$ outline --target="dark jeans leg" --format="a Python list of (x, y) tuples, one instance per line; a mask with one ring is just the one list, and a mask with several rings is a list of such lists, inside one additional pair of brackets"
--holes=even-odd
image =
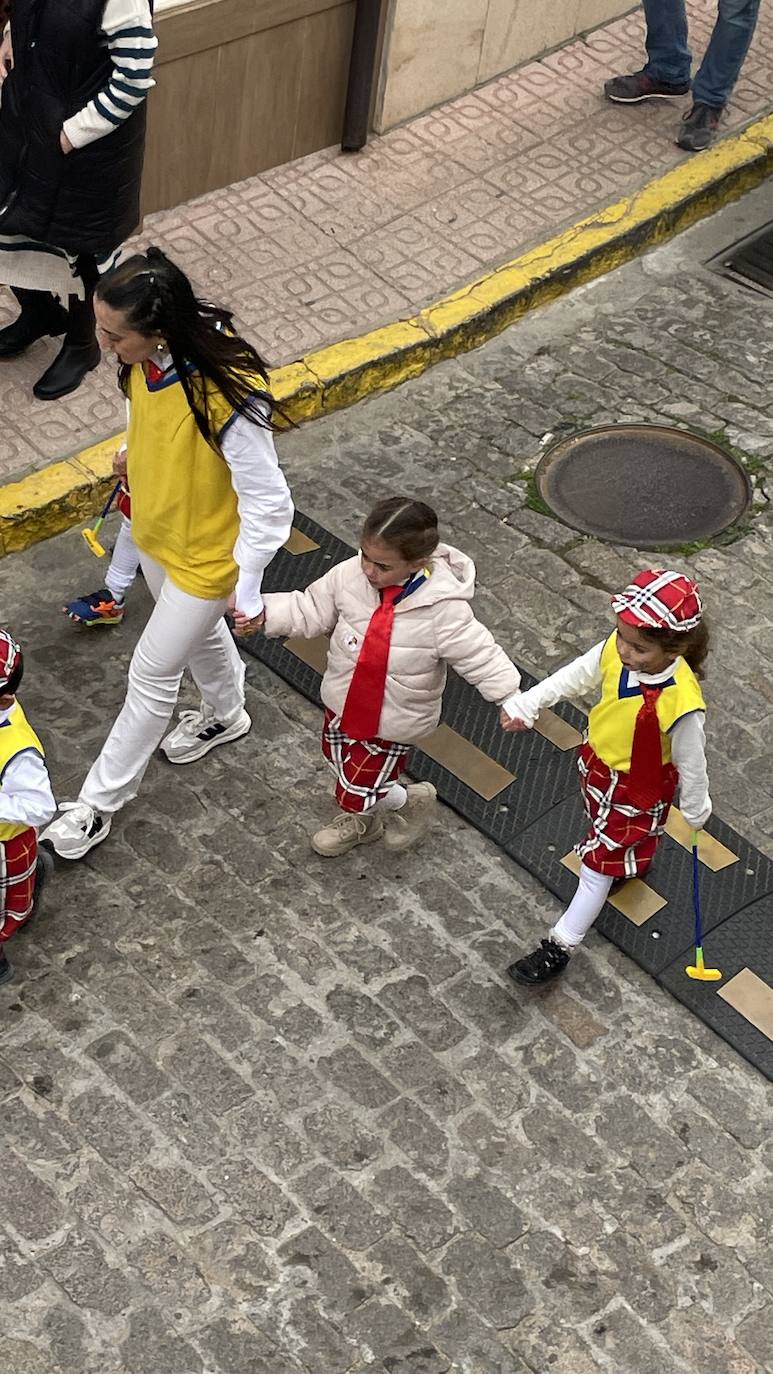
[(689, 47), (685, 0), (643, 0), (646, 23), (646, 47), (648, 59), (644, 71), (655, 80), (677, 84), (688, 81), (690, 77), (692, 55)]
[(755, 30), (760, 0), (719, 0), (718, 17), (706, 52), (693, 84), (693, 97), (696, 102), (719, 108), (724, 107), (738, 78)]

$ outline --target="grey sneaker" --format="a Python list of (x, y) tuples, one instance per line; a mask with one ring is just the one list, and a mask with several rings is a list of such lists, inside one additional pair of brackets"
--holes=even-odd
[(696, 103), (684, 117), (676, 141), (678, 146), (688, 151), (702, 151), (711, 146), (717, 138), (723, 108), (709, 106), (702, 103)]
[(78, 860), (108, 837), (113, 817), (102, 815), (84, 801), (61, 803), (60, 814), (40, 835), (40, 843), (54, 851), (59, 857), (69, 860)]
[(181, 712), (177, 726), (165, 737), (160, 746), (168, 761), (173, 764), (186, 764), (200, 759), (216, 746), (234, 741), (249, 732), (252, 721), (246, 710), (242, 709), (240, 714), (229, 724), (218, 721), (207, 708), (202, 707), (199, 711), (189, 710)]
[(332, 823), (316, 832), (311, 839), (312, 848), (321, 856), (336, 857), (345, 853), (359, 845), (372, 843), (382, 838), (384, 832), (382, 820), (379, 815), (372, 812), (364, 814), (352, 813), (342, 811)]
[(658, 81), (642, 70), (634, 73), (611, 78), (604, 83), (604, 93), (609, 100), (615, 103), (636, 103), (653, 99), (675, 99), (686, 95), (690, 89), (690, 82), (673, 83)]
[(419, 842), (425, 835), (431, 823), (437, 802), (436, 788), (430, 783), (423, 782), (406, 786), (408, 798), (404, 806), (398, 810), (386, 813), (387, 823), (384, 843), (386, 849), (393, 853), (405, 851)]

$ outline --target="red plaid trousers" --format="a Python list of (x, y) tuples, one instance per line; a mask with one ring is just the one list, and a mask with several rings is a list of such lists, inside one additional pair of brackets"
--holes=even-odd
[(595, 753), (588, 743), (581, 745), (578, 757), (581, 790), (590, 828), (584, 839), (575, 848), (585, 865), (595, 871), (617, 879), (643, 875), (651, 864), (666, 823), (678, 780), (676, 769), (670, 764), (664, 766), (663, 775), (662, 799), (651, 808), (642, 810), (633, 803), (628, 792), (628, 775), (611, 769)]
[(326, 708), (321, 741), (323, 754), (336, 778), (335, 797), (340, 808), (348, 812), (361, 813), (371, 809), (389, 790), (399, 777), (410, 746), (378, 738), (364, 741), (353, 740), (341, 731), (339, 717)]
[(10, 939), (31, 914), (34, 894), (37, 856), (37, 832), (31, 827), (10, 839), (0, 842), (0, 943)]

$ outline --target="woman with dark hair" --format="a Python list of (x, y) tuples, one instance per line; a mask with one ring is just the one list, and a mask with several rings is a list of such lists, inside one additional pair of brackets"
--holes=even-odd
[(222, 617), (231, 610), (238, 633), (248, 634), (262, 622), (262, 571), (291, 532), (293, 505), (273, 445), (273, 402), (267, 390), (266, 366), (254, 348), (233, 331), (231, 313), (197, 298), (186, 276), (157, 248), (133, 257), (100, 280), (94, 302), (100, 341), (119, 357), (119, 379), (129, 405), (126, 465), (132, 500), (132, 525), (145, 578), (156, 604), (131, 660), (125, 703), (75, 802), (66, 804), (44, 836), (62, 858), (78, 859), (108, 836), (113, 814), (136, 795), (149, 760), (164, 735), (177, 699), (183, 671), (187, 665), (202, 696), (199, 711), (185, 711), (160, 746), (171, 764), (184, 764), (201, 758), (216, 746), (241, 738), (252, 726), (244, 705), (244, 666)]
[(0, 48), (0, 282), (10, 286), (21, 308), (18, 317), (0, 331), (0, 360), (16, 357), (41, 338), (64, 335), (60, 351), (32, 389), (39, 400), (54, 400), (75, 390), (101, 359), (95, 333), (92, 297), (99, 274), (114, 264), (118, 247), (135, 230), (140, 218), (139, 196), (144, 152), (146, 96), (153, 85), (152, 73), (156, 44), (152, 23), (152, 0), (14, 0)]

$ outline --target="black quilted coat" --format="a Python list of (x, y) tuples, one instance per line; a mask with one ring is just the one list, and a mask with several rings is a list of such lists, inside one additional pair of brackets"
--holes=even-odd
[(106, 254), (126, 238), (140, 222), (139, 199), (144, 150), (146, 110), (145, 102), (111, 133), (65, 156), (58, 141), (64, 121), (84, 107), (108, 82), (112, 70), (109, 55), (100, 27), (106, 0), (12, 0), (14, 66), (2, 87), (0, 110), (0, 234), (20, 234), (78, 254)]

